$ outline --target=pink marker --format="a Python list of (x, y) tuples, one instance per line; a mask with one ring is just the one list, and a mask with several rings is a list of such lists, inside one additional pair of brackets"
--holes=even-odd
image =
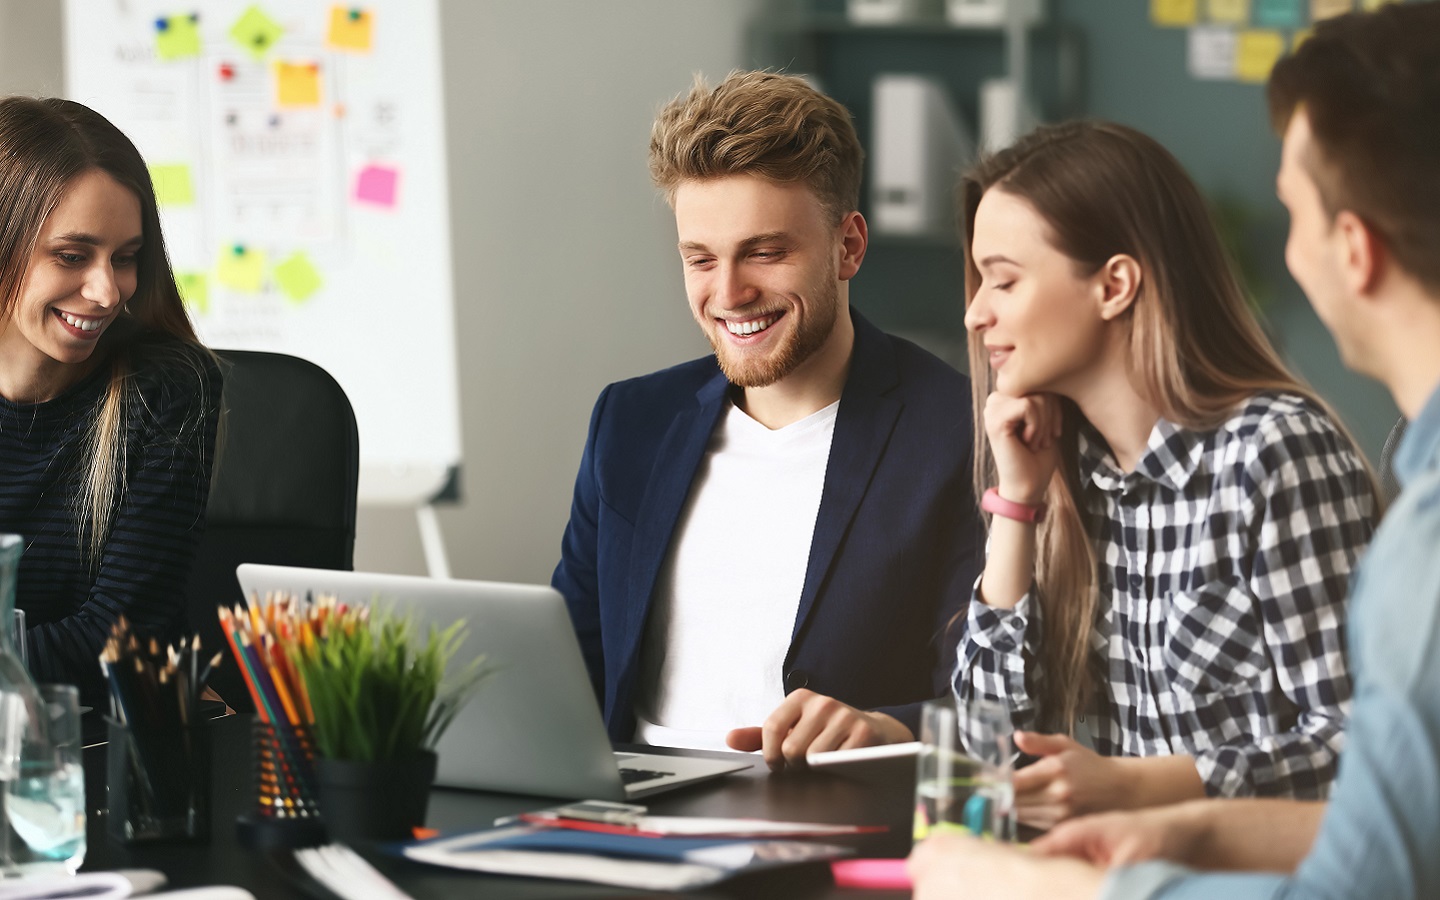
[(913, 887), (906, 870), (906, 859), (851, 859), (831, 862), (833, 880), (837, 887), (880, 890), (908, 890)]

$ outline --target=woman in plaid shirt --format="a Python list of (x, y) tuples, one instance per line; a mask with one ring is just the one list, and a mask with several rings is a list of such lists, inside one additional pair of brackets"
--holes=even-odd
[(1044, 827), (1076, 814), (1212, 795), (1325, 796), (1336, 769), (1351, 692), (1343, 641), (1347, 577), (1371, 534), (1378, 510), (1373, 478), (1349, 437), (1317, 395), (1288, 371), (1256, 323), (1198, 191), (1171, 154), (1138, 131), (1104, 122), (1044, 127), (980, 164), (963, 182), (967, 307), (977, 426), (977, 489), (991, 518), (988, 558), (965, 624), (955, 681), (958, 699), (995, 698), (1012, 709), (1019, 749), (1041, 759), (1016, 774), (1015, 787), (1021, 820)]

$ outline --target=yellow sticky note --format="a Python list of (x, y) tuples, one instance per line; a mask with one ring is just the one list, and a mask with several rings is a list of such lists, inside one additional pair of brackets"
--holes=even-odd
[(1250, 6), (1250, 0), (1208, 0), (1207, 12), (1210, 22), (1227, 24), (1244, 25), (1249, 24)]
[(1185, 27), (1197, 23), (1198, 5), (1198, 0), (1150, 0), (1150, 11), (1151, 19), (1154, 25), (1164, 27)]
[(1310, 0), (1312, 21), (1316, 22), (1352, 11), (1354, 7), (1353, 0)]
[(194, 272), (175, 272), (175, 278), (183, 303), (200, 313), (207, 313), (209, 309), (208, 280), (204, 273)]
[(197, 56), (201, 53), (201, 38), (198, 26), (198, 14), (182, 14), (157, 18), (155, 22), (156, 40), (156, 50), (158, 58), (167, 61)]
[(274, 66), (277, 105), (284, 107), (319, 106), (321, 93), (320, 82), (320, 71), (318, 63), (310, 62), (295, 63), (282, 61), (277, 61)]
[(264, 251), (237, 244), (222, 248), (217, 261), (216, 276), (218, 282), (223, 286), (242, 293), (259, 293), (263, 287), (266, 264), (266, 255)]
[(373, 14), (367, 9), (337, 5), (331, 7), (327, 37), (327, 46), (331, 49), (337, 49), (358, 52), (369, 52), (372, 48)]
[(292, 302), (299, 303), (305, 301), (321, 287), (323, 282), (318, 271), (304, 251), (297, 251), (275, 266), (272, 273), (276, 285)]
[(1313, 35), (1313, 28), (1306, 28), (1297, 32), (1293, 36), (1291, 46), (1291, 53), (1299, 48), (1302, 43)]
[(229, 34), (233, 41), (248, 52), (255, 60), (262, 60), (284, 32), (283, 28), (257, 5), (251, 5), (233, 24)]
[(156, 197), (157, 203), (162, 206), (188, 206), (194, 204), (194, 195), (193, 182), (188, 164), (182, 163), (149, 164), (149, 169)]
[(1277, 30), (1243, 30), (1238, 34), (1236, 57), (1236, 75), (1242, 81), (1257, 83), (1263, 83), (1268, 77), (1272, 68), (1285, 51), (1286, 42), (1282, 33)]
[(1361, 7), (1365, 12), (1373, 11), (1388, 3), (1395, 2), (1395, 0), (1361, 0)]

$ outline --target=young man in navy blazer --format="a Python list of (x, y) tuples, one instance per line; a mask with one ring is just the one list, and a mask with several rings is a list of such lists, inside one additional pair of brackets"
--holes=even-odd
[(554, 583), (566, 599), (613, 740), (663, 745), (761, 750), (772, 769), (804, 762), (805, 753), (914, 739), (920, 702), (947, 693), (957, 637), (953, 629), (979, 568), (983, 539), (971, 485), (969, 380), (909, 342), (885, 335), (848, 306), (849, 285), (866, 255), (867, 225), (858, 210), (863, 154), (846, 109), (797, 77), (737, 71), (713, 89), (701, 81), (662, 110), (651, 133), (651, 175), (674, 209), (689, 306), (715, 354), (605, 388), (594, 409)]

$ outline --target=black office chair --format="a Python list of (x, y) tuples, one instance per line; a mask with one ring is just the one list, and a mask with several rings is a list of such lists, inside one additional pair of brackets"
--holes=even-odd
[(352, 408), (340, 385), (319, 366), (296, 357), (266, 352), (220, 350), (225, 413), (206, 514), (206, 528), (195, 558), (186, 591), (188, 616), (207, 651), (225, 650), (224, 660), (210, 681), (211, 686), (238, 712), (254, 708), (218, 622), (217, 607), (244, 602), (235, 574), (237, 564), (250, 562), (347, 570), (353, 568), (359, 452), (358, 430)]

